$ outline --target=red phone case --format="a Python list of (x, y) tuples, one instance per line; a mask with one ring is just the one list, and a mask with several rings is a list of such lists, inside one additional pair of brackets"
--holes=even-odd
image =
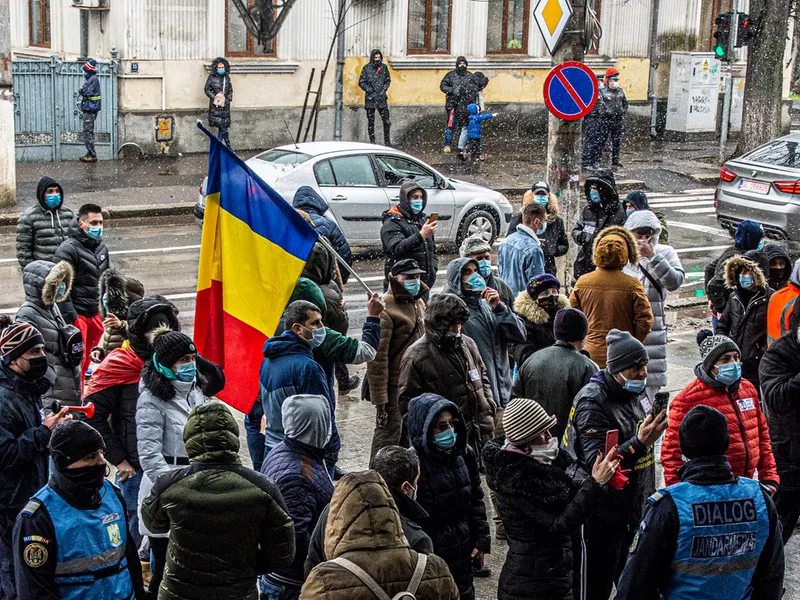
[(613, 447), (618, 445), (619, 439), (619, 430), (614, 429), (607, 431), (606, 435), (605, 450), (605, 456), (609, 453)]

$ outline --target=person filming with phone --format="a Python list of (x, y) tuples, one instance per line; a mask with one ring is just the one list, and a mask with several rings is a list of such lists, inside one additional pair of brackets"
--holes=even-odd
[(598, 453), (606, 454), (609, 447), (618, 444), (622, 459), (615, 477), (608, 483), (611, 487), (597, 511), (588, 519), (585, 531), (588, 572), (586, 591), (588, 600), (607, 600), (624, 566), (629, 547), (641, 520), (645, 499), (655, 491), (655, 465), (653, 445), (667, 426), (666, 411), (647, 414), (642, 401), (646, 385), (648, 356), (644, 345), (629, 333), (613, 328), (606, 337), (607, 353), (606, 367), (595, 374), (590, 381), (576, 396), (561, 446), (579, 466), (585, 477), (591, 472)]

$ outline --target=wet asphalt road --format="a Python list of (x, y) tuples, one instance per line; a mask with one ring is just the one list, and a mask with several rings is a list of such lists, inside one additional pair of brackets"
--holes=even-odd
[[(147, 293), (160, 293), (174, 301), (181, 311), (180, 317), (186, 332), (193, 328), (194, 300), (200, 233), (192, 218), (184, 217), (155, 219), (147, 222), (107, 222), (105, 240), (111, 252), (112, 265), (144, 282)], [(730, 236), (717, 227), (713, 212), (713, 192), (703, 187), (680, 194), (651, 194), (651, 203), (655, 210), (664, 212), (669, 223), (670, 243), (679, 253), (688, 278), (679, 296), (695, 296), (701, 287), (703, 266), (731, 243)], [(366, 469), (375, 410), (355, 394), (338, 399), (337, 418), (342, 438), (341, 466), (346, 470)], [(692, 369), (699, 359), (694, 333), (703, 324), (704, 310), (695, 308), (673, 312), (670, 316), (669, 355), (669, 390), (675, 394), (693, 378)], [(0, 310), (13, 313), (24, 298), (19, 267), (14, 256), (14, 230), (2, 227), (0, 237)], [(487, 580), (475, 580), (479, 599), (496, 598), (496, 586), (506, 549), (505, 542), (495, 542), (494, 551), (487, 559), (493, 568), (493, 577)], [(787, 600), (800, 600), (800, 549), (796, 540), (787, 546)], [(365, 311), (365, 293), (352, 278), (345, 291), (351, 314), (352, 335), (358, 335)], [(381, 259), (373, 254), (359, 256), (354, 267), (376, 291), (380, 291), (383, 274)], [(444, 278), (443, 269), (454, 255), (451, 249), (439, 258), (442, 268), (436, 288), (440, 286)], [(242, 457), (247, 462), (244, 437), (242, 433)], [(363, 376), (364, 367), (351, 367), (352, 371)]]

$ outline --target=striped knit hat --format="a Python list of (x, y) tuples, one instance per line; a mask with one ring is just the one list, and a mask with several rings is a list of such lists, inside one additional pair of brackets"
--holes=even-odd
[(96, 67), (97, 63), (95, 59), (90, 59), (85, 62), (83, 66), (83, 70), (87, 72), (96, 72)]
[(548, 414), (540, 404), (534, 400), (525, 398), (518, 398), (510, 401), (502, 415), (502, 424), (507, 441), (518, 447), (525, 446), (541, 434), (557, 424), (557, 418)]
[(0, 332), (0, 358), (4, 364), (8, 365), (12, 361), (21, 356), (30, 349), (39, 344), (44, 344), (44, 339), (41, 333), (34, 327), (28, 323), (18, 322), (8, 322), (7, 316), (5, 320), (0, 321), (0, 327), (7, 325)]

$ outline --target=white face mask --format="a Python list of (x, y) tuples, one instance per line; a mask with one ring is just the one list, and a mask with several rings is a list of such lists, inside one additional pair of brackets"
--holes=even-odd
[(529, 456), (544, 464), (552, 464), (557, 457), (559, 452), (559, 443), (557, 438), (551, 437), (547, 444), (543, 445), (532, 446), (529, 450)]

